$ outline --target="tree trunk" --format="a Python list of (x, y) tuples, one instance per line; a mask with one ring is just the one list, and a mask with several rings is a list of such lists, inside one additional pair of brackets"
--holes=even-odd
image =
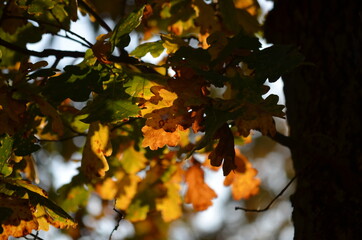
[(297, 186), (295, 194), (291, 198), (293, 209), (293, 220), (295, 228), (295, 239), (319, 240), (328, 239), (361, 239), (362, 233), (362, 142), (361, 138), (362, 130), (362, 20), (362, 1), (358, 0), (337, 1), (339, 0), (324, 1), (306, 0), (301, 1), (291, 0), (275, 0), (275, 7), (269, 14), (265, 23), (265, 36), (269, 42), (276, 44), (295, 44), (306, 58), (306, 64), (283, 77), (287, 111), (287, 118), (290, 128), (290, 138), (295, 144), (290, 147), (297, 177)]

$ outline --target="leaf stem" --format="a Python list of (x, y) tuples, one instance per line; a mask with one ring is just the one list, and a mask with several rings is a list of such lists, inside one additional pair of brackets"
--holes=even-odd
[(294, 176), (288, 183), (280, 192), (280, 193), (271, 200), (267, 206), (261, 209), (249, 209), (241, 207), (235, 207), (235, 210), (242, 210), (246, 212), (262, 212), (267, 211), (276, 200), (284, 193), (297, 177), (298, 176)]

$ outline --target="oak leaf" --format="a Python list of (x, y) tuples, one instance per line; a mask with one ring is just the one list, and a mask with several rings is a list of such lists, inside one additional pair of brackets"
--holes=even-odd
[(140, 176), (134, 175), (121, 174), (121, 176), (117, 176), (121, 179), (120, 180), (117, 184), (118, 188), (118, 192), (116, 196), (116, 201), (115, 206), (117, 209), (126, 210), (129, 206), (130, 205), (133, 198), (136, 194), (137, 192), (137, 188), (138, 184), (141, 180)]
[(164, 221), (167, 222), (177, 219), (182, 216), (182, 201), (180, 193), (181, 188), (180, 184), (184, 175), (184, 172), (182, 168), (181, 164), (171, 163), (167, 171), (163, 173), (160, 179), (164, 182), (167, 190), (166, 196), (156, 199), (156, 209), (160, 211)]
[(237, 150), (236, 152), (235, 161), (237, 168), (233, 171), (225, 178), (224, 183), (225, 186), (230, 186), (231, 184), (232, 195), (235, 200), (246, 199), (252, 196), (257, 194), (259, 191), (260, 179), (254, 177), (257, 175), (257, 170), (253, 168), (251, 164), (245, 156), (241, 152)]
[(186, 131), (180, 126), (179, 125), (175, 132), (167, 132), (163, 129), (162, 128), (158, 129), (155, 129), (146, 125), (142, 129), (142, 133), (143, 131), (144, 138), (142, 142), (142, 147), (146, 148), (147, 147), (148, 147), (152, 150), (156, 150), (165, 146), (166, 145), (171, 146), (175, 146), (179, 143), (181, 138), (180, 133), (182, 131)]
[(59, 135), (62, 136), (64, 132), (64, 127), (60, 116), (55, 108), (49, 103), (42, 98), (37, 96), (33, 96), (35, 101), (38, 105), (42, 114), (43, 114), (50, 117), (52, 120), (52, 130)]
[(148, 101), (144, 103), (143, 108), (141, 111), (141, 115), (144, 116), (149, 113), (153, 112), (155, 110), (170, 107), (173, 105), (174, 100), (178, 97), (176, 93), (170, 91), (160, 86), (152, 86), (150, 90), (154, 95)]
[(89, 179), (93, 179), (95, 177), (102, 177), (106, 174), (104, 173), (109, 170), (109, 166), (107, 161), (106, 156), (111, 156), (112, 150), (109, 138), (109, 127), (106, 125), (102, 125), (99, 121), (91, 123), (88, 131), (87, 138), (84, 148), (81, 163), (81, 169)]
[(162, 198), (156, 199), (156, 209), (160, 211), (161, 211), (162, 217), (165, 222), (168, 222), (177, 219), (182, 216), (182, 210), (181, 205), (182, 201), (180, 195), (180, 190), (181, 188), (179, 184), (180, 183), (168, 182), (166, 183), (165, 184), (167, 189), (167, 193), (166, 197)]
[(223, 161), (223, 172), (224, 176), (227, 176), (232, 170), (236, 168), (235, 162), (234, 161), (235, 157), (234, 142), (234, 137), (230, 129), (227, 124), (225, 124), (221, 127), (220, 127), (216, 133), (214, 138), (220, 139), (215, 149), (209, 154), (208, 158), (210, 159), (211, 165), (216, 167), (220, 166)]
[(135, 150), (134, 147), (130, 146), (122, 153), (120, 160), (122, 166), (126, 173), (130, 174), (134, 174), (145, 168), (147, 160), (142, 150), (138, 151)]
[(21, 237), (31, 233), (32, 230), (49, 230), (49, 225), (52, 225), (58, 228), (63, 228), (74, 227), (77, 225), (67, 213), (57, 205), (47, 198), (45, 191), (38, 187), (24, 180), (6, 178), (0, 181), (0, 218), (1, 222), (0, 229), (0, 239), (8, 239), (9, 236), (17, 237)]
[(196, 211), (201, 211), (205, 210), (213, 204), (212, 199), (217, 197), (217, 195), (204, 181), (204, 172), (199, 164), (195, 163), (192, 167), (188, 168), (185, 174), (185, 180), (188, 184), (188, 188), (185, 197), (185, 203), (191, 203)]

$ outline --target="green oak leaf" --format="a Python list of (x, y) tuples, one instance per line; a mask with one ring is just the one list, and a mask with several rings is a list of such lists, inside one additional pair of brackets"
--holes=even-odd
[[(138, 27), (141, 22), (143, 14), (144, 8), (144, 6), (137, 11), (131, 13), (127, 18), (120, 21), (116, 26), (110, 39), (110, 41), (112, 44), (112, 53), (116, 46), (122, 48), (128, 46), (129, 42), (129, 38), (128, 34), (132, 32), (136, 27)], [(128, 40), (125, 41), (125, 35)]]
[(138, 117), (140, 109), (136, 104), (132, 102), (132, 97), (126, 93), (124, 88), (120, 84), (116, 83), (115, 86), (108, 87), (103, 93), (96, 96), (94, 100), (85, 107), (81, 112), (83, 114), (89, 114), (85, 119), (81, 120), (86, 123), (90, 123), (96, 121), (107, 122), (111, 122), (115, 123), (120, 122), (131, 117)]
[(64, 68), (65, 72), (59, 76), (53, 77), (48, 80), (43, 92), (46, 97), (53, 102), (58, 103), (62, 101), (68, 97), (74, 101), (85, 101), (89, 99), (90, 94), (92, 91), (98, 93), (102, 91), (102, 82), (108, 80), (109, 76), (102, 75), (100, 71), (93, 68), (82, 63), (74, 66), (69, 65)]
[(144, 56), (148, 53), (149, 53), (155, 58), (159, 57), (164, 50), (163, 41), (159, 40), (161, 41), (143, 43), (135, 48), (130, 54), (130, 55), (135, 57), (140, 58)]
[(296, 48), (292, 46), (278, 45), (274, 45), (259, 51), (257, 51), (252, 54), (244, 59), (250, 69), (255, 69), (255, 79), (259, 82), (264, 82), (268, 78), (270, 82), (275, 82), (282, 75), (286, 73), (301, 64), (304, 59), (304, 56), (298, 52)]
[(1, 136), (0, 137), (0, 174), (6, 177), (12, 173), (12, 167), (8, 165), (8, 161), (13, 151), (13, 142), (14, 142), (13, 138), (8, 135), (9, 134), (5, 134)]

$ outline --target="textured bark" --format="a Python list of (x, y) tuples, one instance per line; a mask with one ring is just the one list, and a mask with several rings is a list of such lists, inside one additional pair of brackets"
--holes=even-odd
[(326, 1), (304, 0), (278, 0), (267, 18), (265, 25), (265, 36), (269, 42), (283, 44), (295, 44), (306, 57), (307, 64), (290, 73), (283, 77), (287, 109), (287, 117), (290, 128), (290, 136), (296, 143), (291, 148), (294, 165), (298, 178), (296, 192), (291, 198), (293, 209), (293, 220), (295, 228), (295, 239), (321, 240), (326, 239), (360, 239), (362, 235), (362, 128), (362, 9), (362, 1), (356, 0), (340, 1), (336, 0)]

